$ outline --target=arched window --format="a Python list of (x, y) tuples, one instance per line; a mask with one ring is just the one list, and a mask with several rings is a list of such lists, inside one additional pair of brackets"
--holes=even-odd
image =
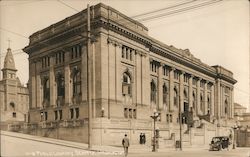
[(186, 99), (187, 101), (188, 98), (186, 89), (184, 89), (184, 99)]
[(177, 106), (178, 106), (178, 91), (175, 87), (174, 89), (174, 105)]
[(125, 95), (131, 95), (132, 94), (131, 91), (131, 79), (130, 75), (126, 72), (124, 73), (123, 74), (122, 90), (122, 94)]
[(195, 111), (196, 107), (196, 96), (194, 92), (193, 93), (193, 101), (192, 99), (193, 103), (193, 108)]
[(65, 84), (64, 77), (62, 73), (58, 73), (57, 76), (57, 81), (56, 79), (57, 83), (57, 96), (61, 96), (64, 97), (65, 95)]
[(44, 100), (48, 100), (49, 102), (50, 98), (50, 86), (49, 79), (47, 76), (45, 79), (44, 77), (43, 88), (43, 98)]
[(73, 84), (73, 96), (81, 95), (81, 73), (79, 68), (75, 67), (73, 70), (73, 78), (72, 76)]
[(157, 103), (156, 102), (156, 85), (154, 81), (152, 79), (151, 84), (151, 102)]
[(224, 105), (225, 103), (225, 110), (224, 111), (226, 116), (228, 113), (228, 100), (226, 98)]
[(207, 113), (210, 114), (211, 106), (210, 97), (208, 95), (207, 102), (208, 106), (207, 107)]
[(200, 109), (202, 112), (203, 114), (204, 112), (204, 104), (203, 95), (201, 93), (200, 98)]
[(167, 105), (167, 97), (168, 93), (166, 84), (164, 82), (163, 89), (163, 104)]

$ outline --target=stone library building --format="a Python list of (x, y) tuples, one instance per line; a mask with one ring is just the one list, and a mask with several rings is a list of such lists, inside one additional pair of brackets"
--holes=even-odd
[(180, 138), (180, 125), (182, 138), (183, 146), (207, 145), (213, 136), (224, 135), (233, 136), (234, 114), (234, 85), (237, 81), (233, 77), (233, 73), (219, 65), (209, 66), (193, 56), (188, 49), (182, 50), (171, 45), (167, 45), (149, 36), (147, 27), (110, 7), (101, 3), (90, 7), (90, 21), (91, 31), (89, 49), (87, 47), (88, 43), (87, 32), (88, 15), (86, 9), (31, 35), (29, 45), (23, 49), (29, 56), (29, 89), (30, 93), (29, 120), (27, 127), (27, 133), (43, 136), (86, 143), (88, 142), (88, 102), (91, 102), (92, 120), (91, 119), (92, 141), (94, 145), (121, 145), (122, 138), (127, 134), (132, 145), (139, 145), (141, 133), (145, 134), (146, 145), (150, 146), (154, 135), (153, 126), (154, 122), (151, 116), (157, 113), (158, 117), (156, 121), (157, 142), (160, 148), (173, 147)]

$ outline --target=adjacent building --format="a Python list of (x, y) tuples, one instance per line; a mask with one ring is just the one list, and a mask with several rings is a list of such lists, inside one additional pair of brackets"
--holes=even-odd
[(235, 113), (234, 112), (236, 124), (235, 130), (236, 132), (236, 141), (237, 146), (249, 147), (250, 145), (250, 113), (245, 111), (248, 109), (247, 108), (237, 103), (234, 103), (234, 107)]
[(10, 48), (8, 48), (7, 51), (4, 61), (4, 66), (2, 70), (3, 77), (1, 81), (0, 82), (0, 102), (1, 120), (0, 118), (2, 129), (6, 129), (6, 125), (10, 123), (17, 122), (25, 122), (27, 118), (28, 109), (29, 103), (29, 95), (28, 88), (21, 84), (20, 80), (19, 79), (16, 75), (17, 70), (15, 67), (15, 62)]
[[(91, 24), (91, 40), (87, 58), (87, 9), (65, 19), (31, 35), (29, 45), (23, 49), (29, 56), (29, 87), (30, 93), (29, 118), (29, 128), (34, 129), (29, 133), (50, 137), (82, 142), (88, 142), (88, 100), (90, 100), (93, 120), (92, 122), (93, 144), (110, 145), (121, 145), (121, 140), (126, 132), (132, 144), (139, 144), (140, 133), (145, 133), (147, 145), (150, 145), (153, 134), (153, 122), (150, 116), (156, 112), (159, 116), (157, 123), (158, 143), (160, 147), (172, 147), (179, 138), (179, 124), (181, 123), (183, 130), (183, 140), (184, 146), (208, 144), (213, 136), (232, 134), (232, 127), (234, 123), (234, 104), (233, 96), (235, 80), (232, 72), (220, 66), (209, 66), (193, 56), (188, 49), (183, 50), (165, 44), (149, 36), (147, 27), (112, 8), (103, 4), (98, 4), (90, 8)], [(181, 118), (178, 117), (181, 111)]]

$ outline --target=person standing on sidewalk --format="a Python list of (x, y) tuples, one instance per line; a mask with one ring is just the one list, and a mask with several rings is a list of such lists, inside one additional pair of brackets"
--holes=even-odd
[(124, 148), (124, 151), (125, 157), (127, 157), (128, 153), (129, 141), (128, 136), (127, 138), (127, 134), (125, 134), (125, 136), (122, 141), (122, 144)]

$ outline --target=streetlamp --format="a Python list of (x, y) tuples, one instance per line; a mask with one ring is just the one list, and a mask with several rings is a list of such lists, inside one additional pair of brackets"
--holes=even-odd
[(153, 142), (153, 147), (152, 151), (155, 152), (157, 151), (156, 146), (156, 130), (155, 125), (156, 121), (159, 116), (158, 111), (157, 113), (156, 109), (154, 109), (154, 112), (152, 116), (149, 116), (153, 119), (154, 123), (154, 131), (153, 129), (154, 133)]
[(101, 110), (101, 117), (104, 117), (104, 107), (102, 107)]
[(232, 127), (234, 130), (234, 134), (233, 145), (233, 149), (236, 149), (236, 130), (240, 127), (236, 124)]

